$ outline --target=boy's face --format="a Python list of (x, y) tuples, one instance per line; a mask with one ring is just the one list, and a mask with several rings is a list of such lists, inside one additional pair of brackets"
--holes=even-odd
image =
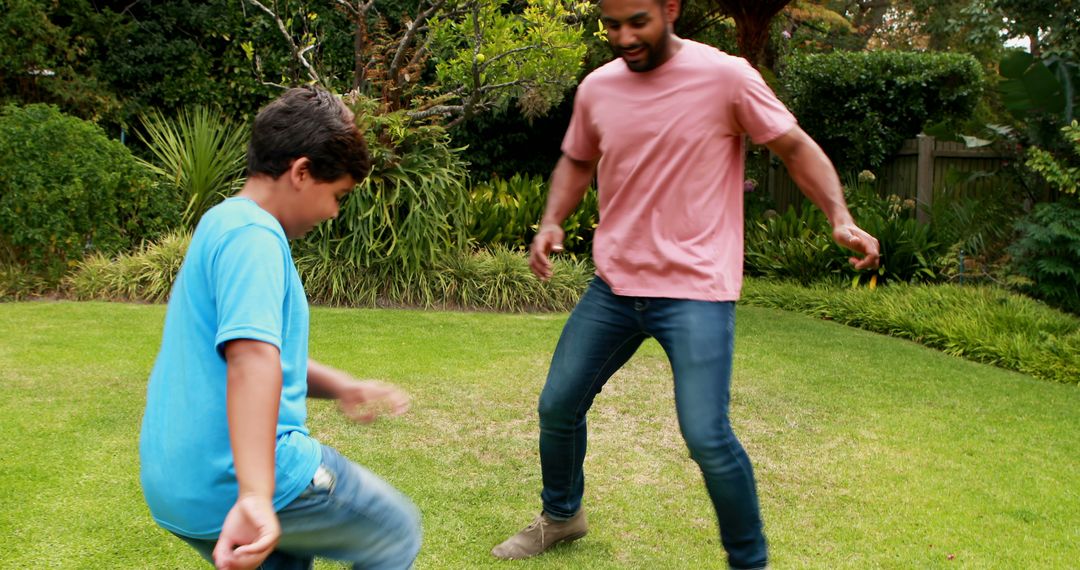
[(323, 221), (337, 217), (341, 200), (357, 185), (352, 175), (346, 174), (335, 180), (326, 182), (315, 179), (306, 168), (306, 158), (297, 159), (287, 176), (291, 176), (295, 190), (292, 194), (293, 202), (288, 209), (287, 219), (281, 221), (288, 238), (301, 237)]

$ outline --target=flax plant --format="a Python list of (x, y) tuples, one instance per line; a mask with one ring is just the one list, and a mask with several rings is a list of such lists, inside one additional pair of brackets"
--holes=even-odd
[(167, 118), (157, 110), (140, 117), (145, 133), (139, 133), (139, 137), (153, 153), (155, 161), (140, 161), (176, 188), (184, 202), (182, 221), (185, 228), (193, 228), (205, 211), (239, 189), (242, 184), (248, 135), (247, 127), (226, 116), (220, 111), (201, 106), (181, 110), (176, 119)]

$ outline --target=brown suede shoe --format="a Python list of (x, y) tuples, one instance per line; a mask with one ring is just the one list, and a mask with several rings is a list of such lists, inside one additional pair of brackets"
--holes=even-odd
[(570, 519), (563, 521), (552, 520), (543, 512), (528, 526), (493, 549), (492, 554), (499, 559), (510, 560), (524, 559), (543, 553), (556, 544), (570, 542), (581, 538), (587, 534), (587, 522), (583, 508)]

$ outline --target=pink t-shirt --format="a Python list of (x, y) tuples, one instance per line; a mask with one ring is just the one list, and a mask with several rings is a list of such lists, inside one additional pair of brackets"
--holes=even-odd
[(582, 81), (575, 98), (573, 116), (562, 145), (563, 154), (582, 161), (601, 157), (598, 166), (600, 221), (594, 237), (593, 253), (598, 273), (618, 295), (720, 301), (737, 300), (741, 289), (743, 257), (743, 218), (744, 134), (759, 144), (774, 140), (795, 126), (796, 120), (744, 58), (731, 56), (704, 44), (682, 39), (682, 46), (669, 61), (648, 72), (632, 72), (620, 58), (595, 70)]

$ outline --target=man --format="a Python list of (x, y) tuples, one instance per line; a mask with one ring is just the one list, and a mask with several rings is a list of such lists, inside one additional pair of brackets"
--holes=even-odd
[(346, 374), (308, 359), (308, 305), (287, 240), (302, 236), (318, 223), (337, 216), (340, 201), (369, 171), (369, 156), (352, 114), (335, 96), (319, 88), (292, 88), (257, 114), (248, 149), (248, 178), (241, 192), (209, 210), (199, 222), (170, 297), (160, 351), (150, 378), (140, 443), (142, 488), (155, 521), (194, 548), (207, 561), (227, 570), (310, 568), (316, 555), (352, 563), (354, 568), (404, 569), (411, 566), (420, 546), (419, 514), (409, 500), (369, 471), (312, 438), (306, 426), (306, 397), (333, 398), (350, 418), (367, 423), (379, 413), (400, 414), (408, 409), (408, 396), (394, 387), (374, 382), (358, 382)]
[(569, 318), (557, 346), (539, 404), (543, 512), (529, 526), (493, 549), (492, 554), (503, 559), (523, 559), (587, 534), (583, 502), (587, 411), (606, 380), (630, 358), (642, 341), (653, 336), (663, 347), (672, 365), (678, 422), (693, 459), (699, 464), (718, 518), (721, 538), (731, 569), (763, 568), (768, 560), (751, 463), (729, 425), (728, 410), (734, 327), (734, 303), (741, 291), (742, 271), (744, 135), (780, 156), (805, 194), (828, 215), (837, 242), (863, 256), (851, 260), (858, 269), (877, 266), (878, 241), (855, 225), (845, 205), (837, 173), (819, 147), (805, 134), (752, 67), (743, 60), (673, 35), (673, 25), (680, 8), (678, 0), (602, 0), (599, 7), (609, 42), (618, 58), (591, 73), (580, 85), (540, 228), (531, 246), (530, 267), (541, 280), (551, 278), (550, 253), (562, 250), (562, 221), (576, 207), (596, 173), (601, 213), (593, 248), (597, 276)]

